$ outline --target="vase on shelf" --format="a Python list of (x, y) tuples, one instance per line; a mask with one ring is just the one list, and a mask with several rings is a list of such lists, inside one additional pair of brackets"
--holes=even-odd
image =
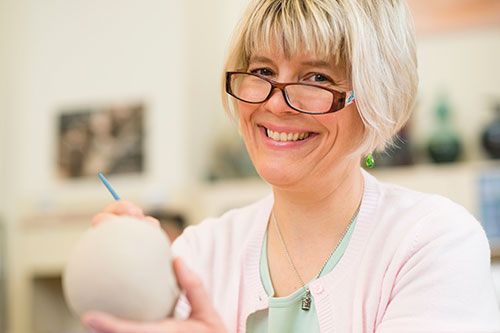
[(458, 136), (450, 123), (450, 109), (446, 99), (442, 96), (436, 110), (437, 122), (436, 128), (428, 141), (427, 150), (432, 161), (436, 163), (448, 163), (457, 161), (460, 156), (462, 148), (462, 145)]
[(498, 159), (500, 158), (500, 101), (498, 101), (494, 108), (496, 116), (492, 123), (485, 128), (482, 134), (482, 144), (484, 148), (490, 156), (491, 158)]
[(398, 166), (403, 166), (412, 165), (414, 162), (412, 141), (410, 135), (410, 121), (398, 132), (395, 144), (389, 147), (384, 151), (380, 152), (378, 151), (374, 152), (373, 156), (375, 161), (375, 168), (385, 167)]

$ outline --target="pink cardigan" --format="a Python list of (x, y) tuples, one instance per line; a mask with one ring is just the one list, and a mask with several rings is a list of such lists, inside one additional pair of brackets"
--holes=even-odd
[[(485, 232), (477, 221), (462, 207), (441, 196), (420, 193), (401, 187), (380, 182), (364, 171), (365, 186), (361, 208), (350, 242), (343, 256), (333, 271), (313, 282), (311, 287), (321, 332), (376, 332), (380, 333), (425, 332), (500, 332), (500, 314), (490, 272), (490, 251)], [(244, 208), (229, 211), (221, 217), (207, 219), (196, 226), (188, 227), (173, 245), (174, 253), (183, 258), (200, 275), (216, 307), (230, 332), (244, 332), (247, 318), (251, 313), (267, 307), (268, 299), (259, 277), (259, 261), (263, 238), (274, 198), (270, 195), (264, 199)], [(189, 314), (189, 306), (185, 298), (181, 298), (176, 308), (176, 316), (181, 319)]]

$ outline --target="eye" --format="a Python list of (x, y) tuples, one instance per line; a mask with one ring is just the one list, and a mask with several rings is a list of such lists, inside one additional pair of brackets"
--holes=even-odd
[(263, 76), (270, 76), (274, 75), (274, 72), (271, 70), (267, 68), (259, 68), (255, 69), (249, 71), (252, 73), (254, 73)]
[(304, 79), (307, 81), (315, 82), (320, 83), (329, 83), (334, 84), (334, 82), (331, 78), (326, 75), (319, 73), (314, 73), (309, 75)]

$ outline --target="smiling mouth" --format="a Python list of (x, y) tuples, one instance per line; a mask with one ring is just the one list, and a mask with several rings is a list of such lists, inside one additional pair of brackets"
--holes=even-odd
[(269, 129), (265, 128), (266, 136), (271, 139), (275, 141), (283, 142), (292, 141), (292, 142), (305, 140), (313, 134), (313, 132), (290, 133), (282, 132), (276, 132)]

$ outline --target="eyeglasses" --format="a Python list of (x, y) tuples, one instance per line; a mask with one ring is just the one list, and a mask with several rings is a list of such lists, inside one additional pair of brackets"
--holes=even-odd
[(282, 91), (285, 100), (288, 106), (297, 111), (308, 114), (319, 114), (332, 113), (342, 109), (353, 101), (354, 95), (352, 90), (346, 102), (346, 97), (347, 93), (308, 83), (281, 83), (270, 80), (257, 74), (245, 72), (226, 72), (226, 92), (237, 99), (247, 103), (257, 104), (266, 102), (272, 95), (273, 89), (278, 89)]

